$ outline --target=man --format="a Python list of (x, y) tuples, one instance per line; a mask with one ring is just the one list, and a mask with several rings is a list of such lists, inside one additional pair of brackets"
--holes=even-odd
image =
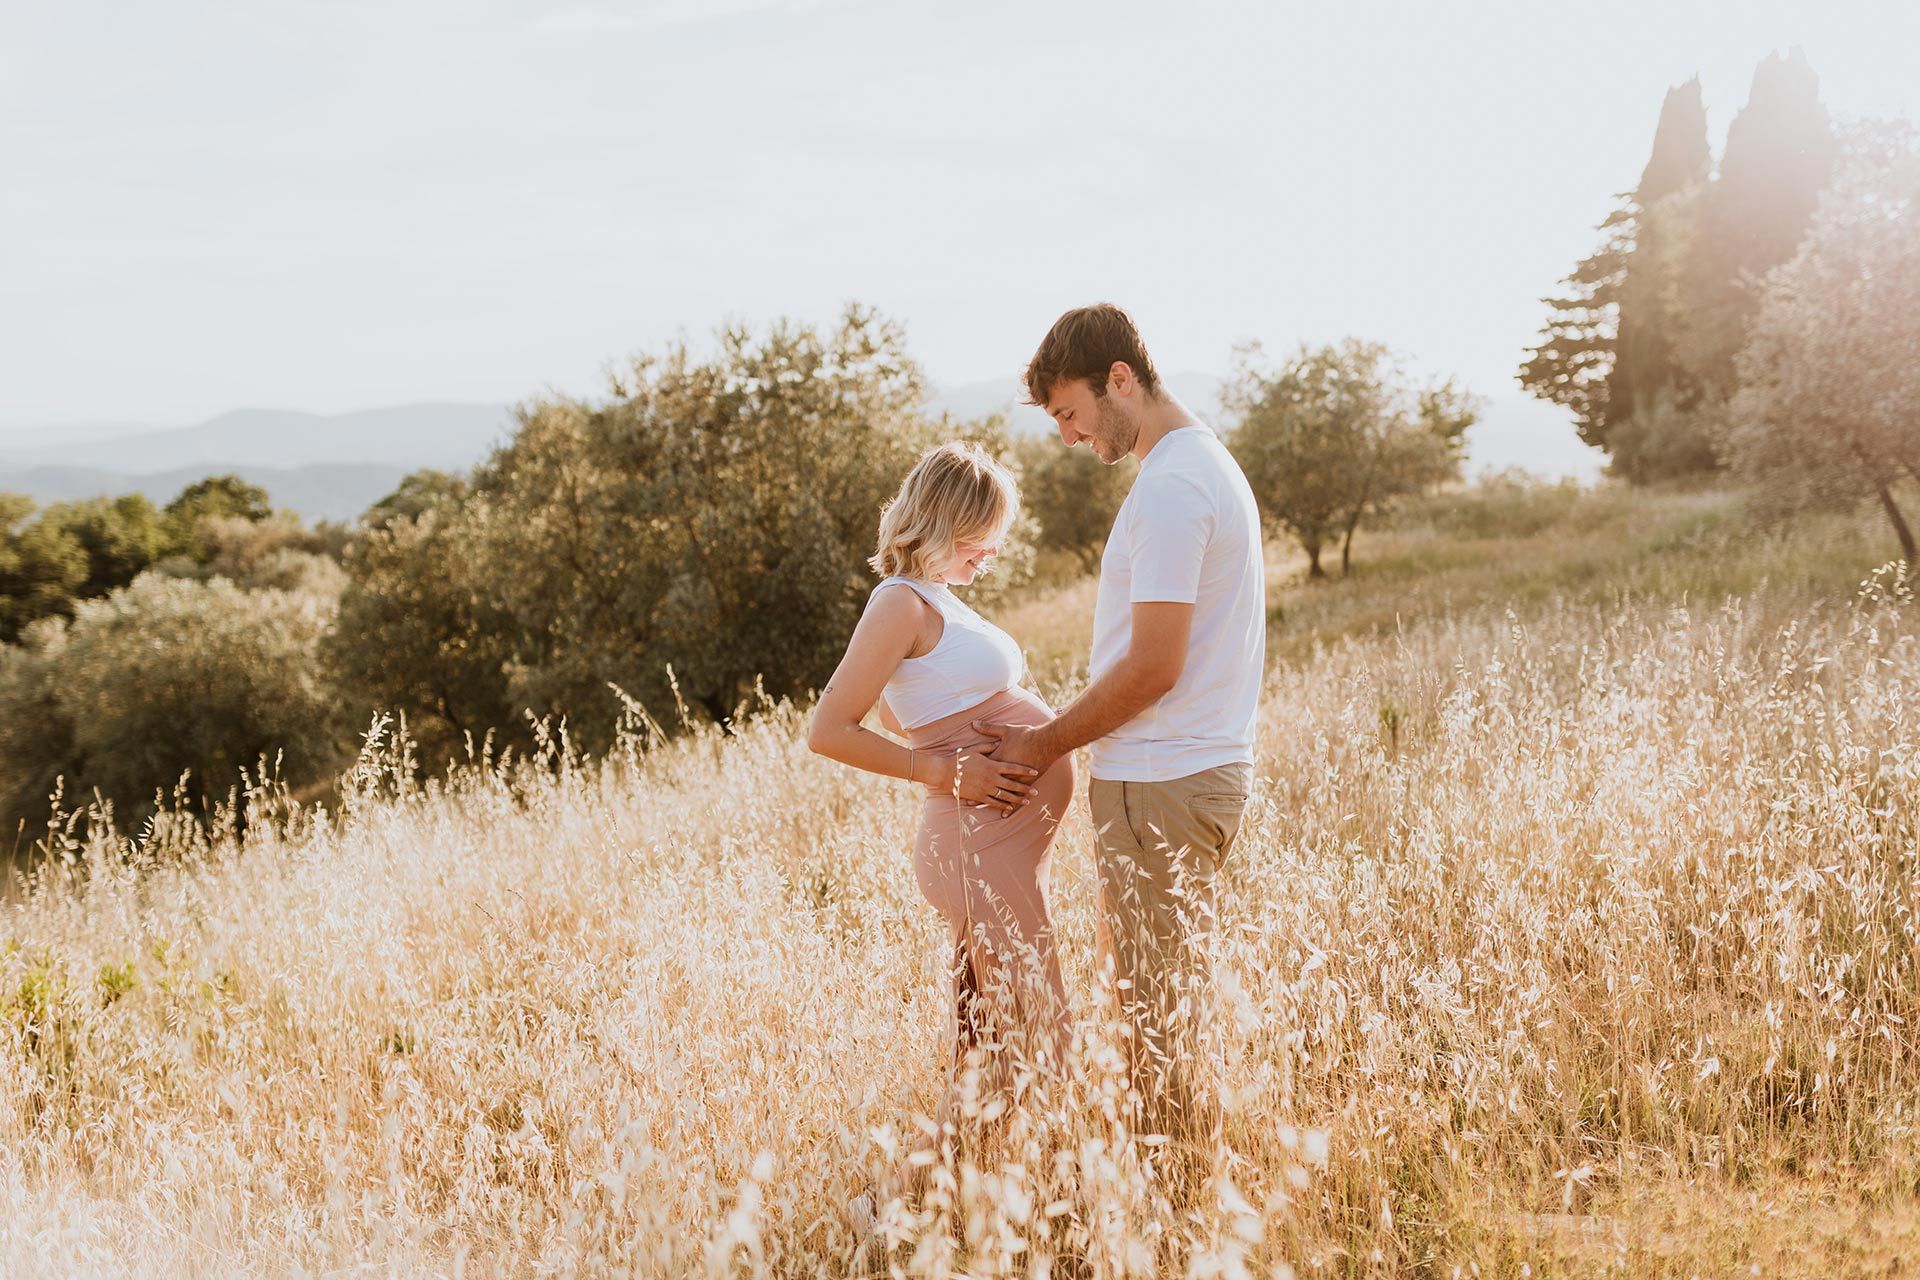
[(1066, 752), (1091, 743), (1090, 809), (1096, 832), (1103, 940), (1113, 961), (1129, 1070), (1146, 1130), (1166, 1134), (1195, 1152), (1214, 1135), (1218, 1115), (1203, 1065), (1201, 1016), (1209, 967), (1205, 949), (1215, 916), (1215, 876), (1240, 827), (1250, 788), (1256, 703), (1264, 665), (1265, 609), (1262, 545), (1256, 502), (1243, 473), (1217, 437), (1166, 391), (1131, 319), (1116, 306), (1102, 304), (1068, 311), (1048, 331), (1026, 372), (1029, 400), (1047, 409), (1068, 448), (1084, 442), (1108, 465), (1131, 453), (1142, 465), (1107, 539), (1098, 588), (1090, 685), (1048, 725), (1034, 728), (980, 724), (997, 758), (1045, 769)]

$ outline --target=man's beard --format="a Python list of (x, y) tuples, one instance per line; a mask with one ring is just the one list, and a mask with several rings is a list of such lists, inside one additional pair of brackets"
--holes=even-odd
[[(1109, 396), (1096, 397), (1096, 422), (1091, 443), (1093, 452), (1106, 464), (1114, 465), (1131, 451), (1138, 438), (1138, 426)], [(1113, 455), (1107, 455), (1110, 448)]]

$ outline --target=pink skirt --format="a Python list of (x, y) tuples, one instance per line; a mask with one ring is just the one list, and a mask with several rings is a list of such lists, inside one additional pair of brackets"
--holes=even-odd
[[(1055, 762), (1036, 782), (1037, 795), (1010, 816), (929, 788), (914, 849), (916, 880), (924, 896), (946, 919), (953, 948), (953, 980), (957, 1054), (987, 1044), (1008, 1044), (1023, 1032), (1058, 1063), (1065, 1045), (1066, 1003), (1047, 898), (1053, 837), (1072, 800), (1075, 779), (1070, 755)], [(971, 728), (974, 720), (1034, 727), (1052, 721), (1053, 713), (1041, 699), (1024, 689), (1008, 689), (971, 708), (908, 732), (914, 750), (949, 753), (993, 746), (993, 740)]]

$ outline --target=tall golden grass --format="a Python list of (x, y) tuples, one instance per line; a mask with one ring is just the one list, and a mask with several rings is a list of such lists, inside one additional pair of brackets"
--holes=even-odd
[[(861, 1204), (936, 1105), (944, 1082), (944, 946), (908, 868), (915, 796), (808, 755), (799, 710), (775, 709), (730, 738), (702, 730), (648, 750), (645, 727), (606, 760), (582, 761), (558, 739), (535, 761), (473, 761), (419, 787), (391, 734), (374, 740), (332, 811), (289, 810), (263, 787), (245, 830), (164, 817), (134, 840), (75, 829), (0, 914), (0, 1269), (11, 1275), (1666, 1275), (1887, 1273), (1920, 1256), (1920, 1053), (1920, 644), (1913, 605), (1888, 588), (1852, 593), (1867, 528), (1839, 521), (1759, 546), (1710, 499), (1579, 497), (1526, 538), (1408, 526), (1377, 541), (1378, 568), (1341, 587), (1281, 590), (1249, 828), (1228, 863), (1217, 959), (1230, 1117), (1204, 1196), (1175, 1201), (1156, 1172), (1161, 1153), (1114, 1125), (1115, 1062), (1103, 1047), (1085, 806), (1062, 829), (1055, 895), (1087, 1055), (1076, 1078), (977, 1124), (935, 1164), (926, 1198), (866, 1218)], [(1008, 611), (1067, 682), (1086, 592), (1070, 589)], [(1715, 590), (1734, 561), (1775, 566), (1733, 596)]]

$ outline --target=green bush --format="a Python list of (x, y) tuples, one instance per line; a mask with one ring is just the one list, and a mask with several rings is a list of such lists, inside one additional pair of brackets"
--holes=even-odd
[(1033, 522), (1037, 549), (1069, 556), (1081, 572), (1096, 572), (1110, 530), (1139, 467), (1130, 455), (1109, 467), (1089, 450), (1068, 447), (1050, 433), (1021, 440), (1013, 452), (1019, 464), (1023, 506)]
[[(263, 521), (274, 528), (263, 540), (312, 554), (338, 557), (344, 534), (337, 529), (303, 530), (294, 518), (272, 519), (265, 491), (231, 476), (216, 476), (191, 484), (162, 511), (141, 494), (56, 503), (35, 514), (35, 503), (21, 495), (0, 492), (0, 643), (12, 643), (37, 618), (72, 616), (74, 601), (99, 598), (128, 585), (140, 574), (155, 566), (181, 577), (229, 576), (246, 583), (246, 575), (220, 562), (237, 548), (262, 545), (263, 537), (251, 531)], [(325, 589), (326, 570), (281, 563), (273, 573), (274, 584)]]
[(356, 712), (399, 711), (443, 749), (464, 733), (504, 727), (518, 737), (526, 714), (566, 717), (574, 742), (604, 745), (623, 711), (614, 684), (670, 725), (680, 702), (721, 723), (760, 699), (808, 693), (831, 674), (875, 580), (868, 566), (882, 503), (893, 494), (919, 451), (942, 436), (995, 434), (991, 425), (931, 423), (920, 412), (925, 386), (897, 327), (856, 306), (830, 331), (782, 322), (761, 335), (730, 328), (711, 357), (698, 358), (683, 344), (637, 359), (614, 377), (611, 397), (598, 403), (554, 397), (523, 408), (515, 435), (474, 477), (470, 494), (448, 477), (420, 475), (369, 511), (366, 531), (346, 558), (350, 582), (327, 660)]
[(69, 798), (90, 796), (96, 790), (125, 814), (142, 812), (154, 796), (186, 776), (189, 796), (220, 798), (263, 759), (277, 762), (281, 777), (304, 780), (322, 776), (340, 763), (346, 734), (317, 672), (317, 646), (331, 619), (334, 604), (323, 596), (272, 590), (248, 592), (221, 578), (203, 583), (148, 574), (102, 600), (78, 602), (72, 620), (45, 620), (26, 631), (22, 645), (0, 654), (0, 774), (6, 781), (7, 827), (42, 816), (53, 775), (65, 774)]
[(324, 666), (343, 703), (343, 710), (360, 725), (379, 712), (402, 713), (424, 764), (433, 769), (462, 753), (469, 734), (478, 743), (491, 730), (505, 730), (513, 739), (521, 728), (507, 692), (510, 619), (489, 602), (483, 568), (473, 553), (471, 531), (454, 498), (441, 505), (388, 512), (349, 547), (337, 623), (322, 645)]

